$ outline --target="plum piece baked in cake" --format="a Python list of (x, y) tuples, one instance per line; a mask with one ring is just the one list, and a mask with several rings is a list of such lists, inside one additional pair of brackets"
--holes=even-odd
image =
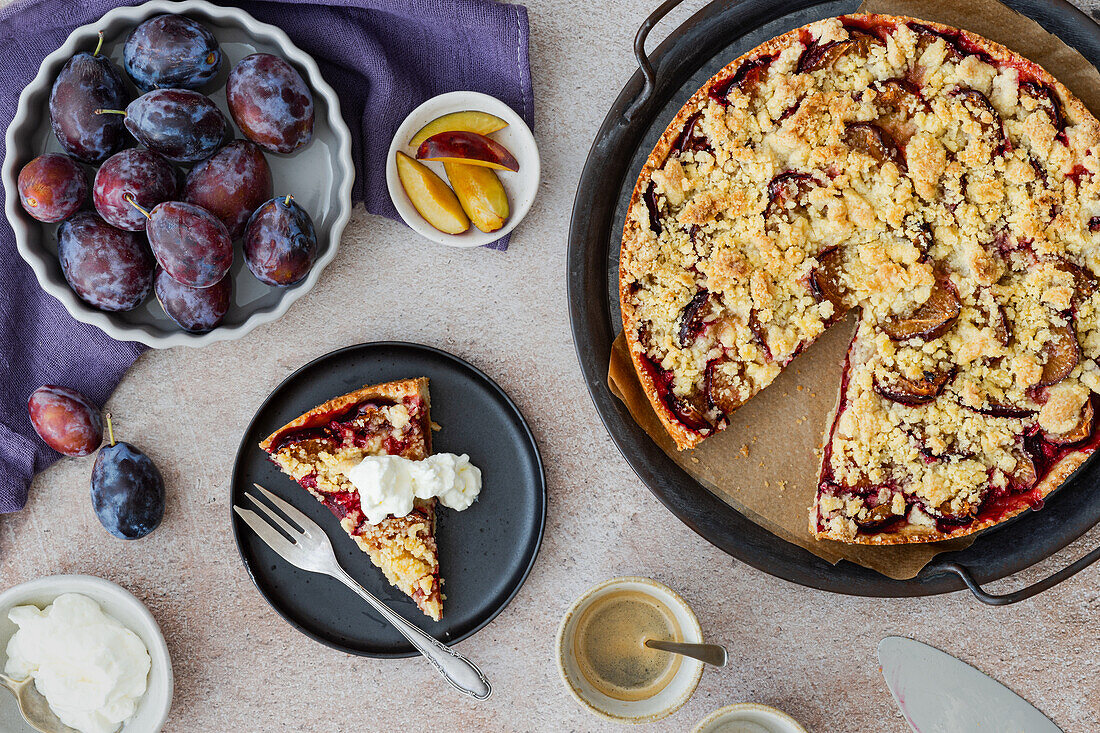
[(772, 381), (784, 367), (848, 310), (858, 308), (858, 327), (843, 371), (838, 409), (828, 431), (810, 529), (814, 536), (852, 543), (885, 544), (932, 541), (971, 534), (1035, 507), (1096, 449), (1096, 393), (1100, 391), (1100, 305), (1096, 275), (1100, 270), (1100, 124), (1078, 99), (1041, 67), (973, 33), (911, 18), (875, 15), (850, 15), (819, 21), (772, 39), (727, 65), (687, 102), (664, 133), (639, 175), (625, 224), (620, 259), (620, 297), (625, 335), (635, 367), (653, 408), (680, 449), (688, 449), (726, 426), (730, 414)]
[(412, 598), (424, 613), (438, 622), (442, 616), (442, 598), (435, 530), (435, 498), (427, 501), (417, 499), (412, 512), (402, 517), (389, 516), (377, 524), (369, 524), (361, 508), (358, 491), (345, 474), (367, 456), (394, 455), (417, 461), (427, 458), (431, 453), (430, 403), (427, 378), (396, 381), (362, 388), (333, 399), (305, 413), (268, 436), (260, 445), (278, 466), (331, 510), (341, 525), (393, 585)]

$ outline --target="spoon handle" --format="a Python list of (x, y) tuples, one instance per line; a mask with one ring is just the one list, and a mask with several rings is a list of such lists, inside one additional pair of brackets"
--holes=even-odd
[(648, 647), (693, 658), (708, 664), (720, 667), (726, 666), (728, 659), (727, 651), (723, 646), (716, 644), (702, 644), (664, 641), (648, 639), (644, 643)]

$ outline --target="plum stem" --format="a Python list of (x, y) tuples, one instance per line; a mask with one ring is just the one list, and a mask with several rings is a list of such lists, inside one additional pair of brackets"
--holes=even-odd
[(130, 193), (126, 193), (123, 197), (124, 200), (136, 209), (141, 213), (147, 218), (151, 218), (150, 213), (143, 208), (135, 201), (133, 197)]
[(94, 50), (92, 56), (96, 56), (100, 53), (104, 40), (104, 32), (99, 30), (98, 35), (98, 41), (97, 45)]
[(291, 200), (292, 200), (292, 196), (291, 195), (287, 195), (284, 202), (284, 205), (288, 206)]
[(108, 433), (110, 443), (111, 447), (115, 445), (115, 439), (113, 433), (113, 426), (111, 413), (109, 411), (105, 411), (104, 415), (107, 423)]
[(125, 116), (127, 114), (124, 110), (110, 109), (101, 108), (94, 110), (94, 114), (119, 114)]

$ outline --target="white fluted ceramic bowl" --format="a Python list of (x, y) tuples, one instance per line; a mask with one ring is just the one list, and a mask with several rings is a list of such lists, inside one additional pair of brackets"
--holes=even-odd
[[(334, 258), (341, 235), (351, 214), (351, 191), (355, 173), (351, 157), (351, 135), (341, 116), (338, 96), (323, 78), (314, 59), (294, 45), (282, 29), (260, 22), (238, 8), (216, 6), (204, 0), (153, 0), (139, 6), (115, 8), (97, 22), (75, 29), (61, 47), (45, 58), (35, 79), (24, 90), (6, 136), (6, 153), (2, 171), (7, 219), (14, 230), (19, 253), (32, 267), (42, 288), (58, 299), (75, 319), (97, 326), (117, 340), (140, 342), (158, 349), (181, 345), (199, 346), (240, 338), (259, 326), (276, 320), (313, 287), (327, 264)], [(235, 245), (233, 303), (221, 326), (204, 335), (185, 332), (165, 314), (152, 293), (143, 305), (132, 311), (113, 313), (103, 312), (81, 301), (66, 283), (57, 258), (56, 225), (38, 222), (21, 209), (16, 182), (21, 167), (39, 154), (63, 151), (51, 131), (48, 102), (53, 82), (67, 60), (79, 51), (93, 51), (99, 30), (104, 32), (104, 52), (122, 69), (122, 47), (130, 31), (149, 17), (165, 13), (182, 14), (206, 25), (216, 37), (224, 54), (223, 66), (217, 78), (202, 89), (228, 116), (224, 87), (229, 72), (240, 59), (254, 52), (268, 52), (283, 58), (299, 71), (313, 92), (315, 111), (314, 140), (291, 155), (264, 153), (273, 173), (275, 195), (291, 194), (312, 216), (318, 236), (319, 252), (315, 266), (304, 280), (288, 288), (275, 288), (260, 283), (245, 267), (239, 244)], [(141, 94), (125, 79), (132, 98)], [(95, 170), (86, 165), (91, 185)], [(234, 124), (236, 138), (243, 137)]]

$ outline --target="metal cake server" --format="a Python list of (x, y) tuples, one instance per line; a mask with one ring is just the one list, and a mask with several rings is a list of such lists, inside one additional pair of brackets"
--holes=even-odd
[(878, 645), (878, 655), (882, 673), (888, 687), (906, 719), (916, 733), (1063, 733), (1060, 729), (1036, 708), (1008, 688), (967, 664), (931, 646), (903, 637), (886, 637)]
[(40, 694), (36, 688), (32, 676), (22, 680), (17, 680), (4, 674), (0, 674), (0, 685), (10, 691), (16, 698), (20, 712), (26, 722), (41, 733), (79, 733), (62, 723), (49, 706), (44, 696)]
[(370, 604), (408, 640), (440, 673), (456, 689), (478, 700), (487, 699), (491, 694), (491, 686), (481, 671), (473, 663), (399, 616), (349, 576), (336, 559), (331, 542), (322, 528), (293, 506), (257, 484), (253, 484), (258, 491), (301, 529), (295, 528), (282, 517), (251, 493), (244, 494), (267, 516), (266, 520), (254, 511), (234, 505), (233, 509), (268, 546), (288, 562), (303, 570), (328, 575), (340, 581)]

